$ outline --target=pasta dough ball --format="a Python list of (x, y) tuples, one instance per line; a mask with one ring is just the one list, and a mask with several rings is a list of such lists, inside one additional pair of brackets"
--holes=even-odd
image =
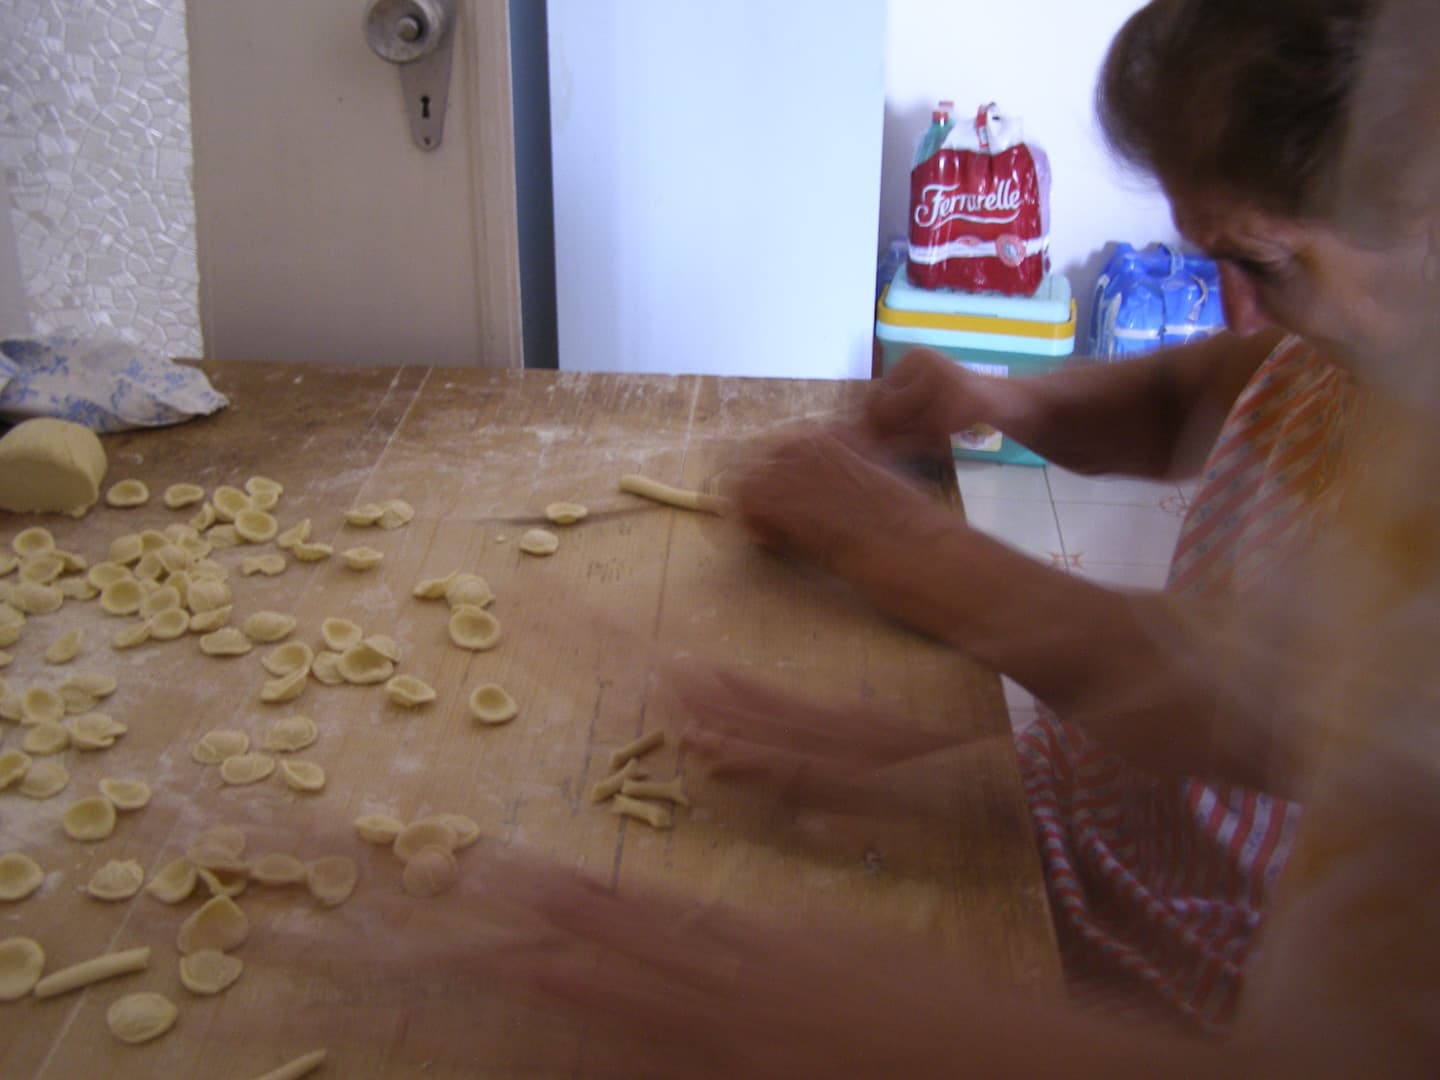
[(77, 517), (82, 515), (98, 500), (100, 487), (108, 468), (108, 460), (100, 441), (94, 433), (81, 425), (54, 418), (42, 417), (23, 421), (0, 438), (0, 508), (15, 513), (65, 513)]
[(132, 508), (144, 505), (149, 500), (149, 491), (147, 486), (141, 481), (137, 479), (124, 479), (111, 486), (105, 496), (106, 501), (110, 506), (120, 508)]

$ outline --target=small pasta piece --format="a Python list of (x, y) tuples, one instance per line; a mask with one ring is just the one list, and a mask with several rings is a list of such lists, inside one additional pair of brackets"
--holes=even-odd
[(358, 506), (344, 512), (343, 516), (347, 524), (359, 527), (366, 527), (376, 525), (384, 511), (380, 504), (371, 503)]
[(249, 920), (229, 896), (215, 896), (183, 922), (177, 937), (177, 946), (180, 952), (187, 955), (206, 949), (213, 949), (224, 952), (242, 945), (249, 935)]
[(407, 675), (397, 675), (386, 681), (385, 688), (391, 702), (405, 708), (414, 708), (433, 702), (437, 695), (434, 688), (419, 678)]
[(656, 729), (645, 733), (613, 752), (609, 760), (609, 766), (612, 771), (620, 769), (628, 760), (639, 757), (665, 744), (665, 732), (661, 729)]
[(299, 670), (309, 671), (314, 660), (314, 652), (308, 644), (298, 641), (292, 641), (278, 647), (267, 654), (262, 660), (262, 666), (273, 676), (280, 677), (289, 675)]
[(47, 529), (37, 526), (24, 529), (16, 534), (11, 542), (11, 548), (20, 559), (36, 558), (53, 552), (56, 546), (53, 536)]
[(496, 683), (486, 683), (476, 688), (471, 694), (468, 701), (469, 710), (472, 718), (482, 724), (491, 725), (503, 724), (515, 718), (518, 714), (518, 706), (511, 695)]
[(172, 509), (179, 509), (203, 501), (205, 497), (205, 489), (193, 483), (178, 483), (168, 486), (163, 494), (163, 500), (166, 506)]
[(503, 631), (497, 618), (481, 608), (463, 604), (453, 608), (448, 626), (449, 635), (453, 643), (460, 647), (476, 651), (484, 651), (494, 648), (499, 642)]
[(315, 763), (288, 758), (280, 761), (279, 766), (281, 777), (285, 784), (294, 790), (302, 792), (317, 792), (324, 788), (326, 781), (326, 775), (322, 767)]
[(298, 561), (307, 562), (314, 562), (322, 560), (333, 554), (334, 549), (332, 545), (321, 543), (297, 543), (290, 549), (293, 555)]
[(262, 687), (260, 698), (264, 704), (277, 704), (291, 701), (301, 696), (306, 688), (309, 674), (308, 668), (300, 668), (287, 675), (266, 681)]
[(241, 626), (242, 633), (254, 642), (271, 643), (281, 640), (294, 631), (298, 621), (292, 616), (278, 612), (266, 610), (254, 613), (246, 618)]
[(555, 534), (542, 529), (532, 529), (522, 534), (518, 543), (520, 550), (532, 556), (543, 557), (553, 555), (558, 549), (560, 545), (559, 539)]
[(113, 833), (116, 822), (116, 810), (109, 800), (101, 796), (87, 796), (70, 805), (62, 814), (62, 826), (67, 835), (78, 841), (93, 842), (105, 839)]
[(144, 882), (144, 870), (138, 861), (132, 860), (110, 860), (92, 875), (85, 890), (88, 895), (96, 899), (113, 902), (130, 899), (139, 892)]
[(250, 745), (249, 735), (243, 731), (228, 729), (215, 729), (202, 736), (192, 750), (192, 758), (201, 764), (218, 765), (228, 758), (246, 753)]
[(275, 538), (279, 530), (275, 518), (266, 511), (252, 507), (245, 507), (235, 515), (233, 525), (237, 534), (241, 540), (253, 544), (263, 543)]
[(280, 574), (286, 569), (287, 561), (284, 556), (277, 553), (268, 553), (263, 555), (247, 557), (242, 559), (241, 568), (242, 575), (249, 576), (260, 574), (267, 576), (274, 576)]
[(404, 823), (391, 816), (382, 814), (368, 814), (357, 818), (354, 823), (355, 828), (361, 839), (368, 843), (378, 845), (392, 845), (404, 827)]
[(262, 753), (251, 752), (230, 757), (221, 762), (220, 769), (221, 776), (225, 783), (236, 786), (242, 786), (258, 782), (268, 777), (275, 770), (275, 759)]
[(261, 856), (250, 865), (249, 871), (251, 879), (259, 884), (273, 887), (303, 883), (306, 878), (305, 864), (295, 856), (284, 853), (276, 852)]
[(588, 508), (580, 504), (568, 502), (556, 502), (548, 505), (545, 509), (545, 517), (554, 524), (565, 525), (573, 524), (588, 516)]
[(233, 657), (247, 654), (252, 650), (253, 644), (249, 637), (237, 628), (225, 627), (200, 637), (200, 649), (205, 654), (218, 657)]
[(312, 894), (323, 906), (332, 907), (344, 902), (352, 893), (359, 878), (355, 862), (345, 856), (325, 856), (307, 865), (307, 884)]
[(643, 801), (621, 794), (613, 797), (610, 803), (611, 813), (639, 820), (658, 830), (669, 829), (673, 823), (673, 811), (669, 805)]
[(147, 969), (151, 950), (148, 946), (110, 953), (64, 968), (40, 980), (35, 986), (33, 992), (36, 998), (44, 999), (85, 987), (106, 979)]
[(278, 720), (266, 735), (262, 743), (262, 750), (283, 753), (291, 753), (307, 748), (318, 740), (318, 730), (314, 720), (303, 714), (297, 714)]
[(458, 867), (453, 854), (444, 847), (431, 845), (422, 848), (405, 865), (402, 877), (403, 887), (409, 895), (419, 898), (431, 898), (451, 888), (458, 880)]
[(312, 528), (311, 519), (306, 518), (278, 534), (275, 540), (275, 545), (283, 550), (293, 549), (296, 545), (304, 543), (309, 540)]
[(43, 658), (47, 664), (58, 665), (70, 662), (81, 652), (83, 645), (83, 635), (80, 630), (76, 629), (67, 632), (50, 645), (45, 652)]
[(193, 953), (182, 957), (179, 966), (180, 979), (183, 986), (193, 994), (211, 996), (222, 992), (238, 980), (243, 971), (243, 961), (216, 949), (201, 949)]
[(364, 637), (364, 631), (359, 625), (350, 620), (336, 617), (329, 617), (322, 622), (321, 633), (326, 645), (333, 651), (342, 652), (361, 642)]
[(167, 1032), (174, 1024), (178, 1012), (176, 1006), (161, 994), (145, 991), (127, 995), (114, 1002), (106, 1012), (107, 1026), (116, 1039), (124, 1043), (134, 1045), (151, 1041)]
[(210, 498), (218, 520), (225, 523), (233, 522), (240, 512), (251, 507), (249, 495), (239, 489), (229, 485), (222, 485), (214, 490)]
[(30, 897), (43, 883), (45, 874), (39, 865), (26, 854), (11, 852), (0, 856), (0, 902), (14, 902)]
[(110, 801), (117, 811), (127, 812), (138, 810), (148, 805), (151, 798), (151, 790), (148, 784), (141, 780), (133, 779), (102, 778), (98, 785), (102, 795)]
[(124, 479), (111, 486), (106, 493), (105, 499), (108, 505), (118, 508), (132, 508), (144, 505), (149, 499), (149, 488), (141, 481), (136, 479)]
[(66, 769), (57, 762), (42, 761), (32, 763), (22, 778), (18, 789), (21, 795), (35, 799), (46, 799), (59, 794), (68, 785), (69, 775)]
[(148, 894), (167, 904), (178, 904), (188, 898), (193, 892), (198, 880), (197, 869), (189, 860), (182, 857), (172, 861), (154, 875), (144, 889)]
[(372, 548), (364, 546), (345, 549), (340, 556), (348, 568), (359, 571), (370, 569), (378, 565), (384, 559), (384, 553)]

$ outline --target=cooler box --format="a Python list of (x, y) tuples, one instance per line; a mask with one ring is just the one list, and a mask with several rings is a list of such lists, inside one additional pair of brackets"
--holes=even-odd
[[(921, 289), (908, 283), (905, 266), (900, 266), (877, 304), (876, 336), (882, 351), (882, 370), (887, 371), (912, 347), (931, 347), (975, 372), (996, 377), (1027, 377), (1055, 371), (1073, 351), (1076, 311), (1068, 280), (1062, 273), (1049, 274), (1032, 298)], [(956, 458), (1038, 466), (1046, 461), (1001, 433), (987, 428), (957, 435), (952, 439)]]

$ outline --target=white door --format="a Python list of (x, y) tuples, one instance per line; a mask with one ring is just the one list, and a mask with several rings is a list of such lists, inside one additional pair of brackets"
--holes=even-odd
[(561, 368), (798, 377), (867, 377), (870, 372), (885, 97), (886, 0), (548, 0), (559, 361)]
[(507, 0), (458, 0), (452, 73), (442, 143), (428, 152), (412, 143), (397, 67), (372, 53), (364, 35), (365, 0), (187, 0), (202, 331), (210, 358), (359, 363), (428, 363), (520, 367), (521, 327)]

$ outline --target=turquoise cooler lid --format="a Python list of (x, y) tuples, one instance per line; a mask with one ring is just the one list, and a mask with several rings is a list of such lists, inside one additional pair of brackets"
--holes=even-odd
[(996, 293), (972, 293), (950, 290), (927, 290), (910, 285), (906, 275), (906, 264), (902, 263), (889, 285), (885, 305), (893, 310), (952, 315), (970, 315), (1049, 323), (1064, 323), (1070, 321), (1072, 294), (1070, 284), (1063, 273), (1052, 273), (1045, 277), (1035, 295), (1031, 297), (1006, 296)]

